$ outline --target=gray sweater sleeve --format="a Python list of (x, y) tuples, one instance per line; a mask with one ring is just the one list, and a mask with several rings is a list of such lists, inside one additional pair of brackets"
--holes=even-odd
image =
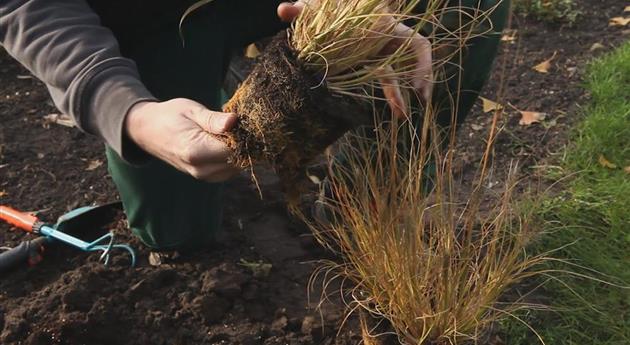
[(99, 18), (84, 0), (1, 0), (0, 5), (0, 44), (15, 58), (46, 84), (56, 106), (63, 112), (73, 117), (79, 128), (88, 133), (98, 136), (124, 158), (129, 160), (137, 149), (126, 142), (123, 126), (127, 112), (135, 104), (141, 101), (155, 99), (141, 82), (134, 62), (121, 56), (117, 42), (110, 30), (100, 25)]

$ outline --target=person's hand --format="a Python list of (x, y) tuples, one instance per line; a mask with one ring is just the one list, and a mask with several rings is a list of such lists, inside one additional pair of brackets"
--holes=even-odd
[(126, 117), (125, 128), (128, 137), (148, 153), (168, 163), (178, 169), (198, 179), (210, 182), (220, 182), (228, 179), (240, 171), (227, 162), (231, 152), (224, 143), (211, 134), (220, 135), (228, 131), (235, 125), (237, 117), (233, 114), (210, 111), (200, 104), (194, 101), (186, 99), (175, 99), (165, 102), (142, 102), (133, 106)]
[[(414, 88), (418, 94), (424, 101), (428, 102), (431, 97), (433, 85), (432, 60), (432, 49), (430, 41), (402, 23), (398, 23), (395, 27), (393, 37), (381, 52), (383, 54), (393, 54), (402, 45), (411, 40), (410, 47), (413, 51), (415, 56), (413, 77), (411, 81)], [(405, 103), (400, 89), (399, 80), (388, 77), (383, 77), (380, 81), (384, 94), (394, 114), (400, 117), (405, 115)], [(283, 21), (290, 22), (297, 18), (306, 4), (313, 4), (316, 0), (300, 0), (293, 3), (284, 3), (280, 4), (277, 10), (279, 18)], [(384, 75), (391, 71), (391, 66), (388, 70), (382, 70)], [(387, 21), (393, 22), (394, 18), (388, 16)], [(387, 27), (387, 23), (382, 27)]]

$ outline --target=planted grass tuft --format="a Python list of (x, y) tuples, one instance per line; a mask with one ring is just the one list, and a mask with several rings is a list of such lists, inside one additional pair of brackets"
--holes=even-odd
[[(329, 217), (323, 222), (310, 224), (320, 242), (338, 254), (342, 261), (326, 261), (318, 274), (326, 284), (335, 279), (343, 280), (341, 293), (346, 296), (349, 310), (360, 311), (365, 344), (458, 344), (483, 342), (493, 324), (500, 320), (513, 317), (521, 310), (545, 308), (539, 305), (525, 303), (521, 296), (508, 296), (504, 294), (514, 285), (542, 274), (554, 275), (552, 270), (543, 271), (544, 263), (553, 259), (550, 252), (533, 255), (526, 249), (537, 233), (533, 216), (518, 208), (513, 193), (516, 182), (512, 174), (502, 195), (487, 199), (484, 194), (487, 172), (481, 171), (476, 186), (465, 201), (455, 197), (455, 181), (451, 174), (452, 156), (441, 152), (437, 127), (427, 110), (421, 134), (408, 121), (387, 123), (376, 126), (376, 139), (350, 135), (329, 167), (330, 195), (325, 201)], [(488, 167), (490, 157), (485, 157), (481, 166)], [(401, 148), (400, 142), (409, 143)]]

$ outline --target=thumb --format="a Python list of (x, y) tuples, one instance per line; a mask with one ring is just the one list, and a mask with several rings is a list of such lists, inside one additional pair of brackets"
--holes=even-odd
[(284, 22), (290, 22), (297, 18), (303, 9), (305, 5), (306, 1), (298, 1), (294, 3), (283, 2), (279, 5), (277, 9), (277, 13), (279, 18)]
[(188, 117), (198, 125), (206, 132), (219, 135), (223, 134), (231, 130), (235, 125), (238, 117), (232, 113), (215, 112), (204, 108), (200, 108), (187, 113)]

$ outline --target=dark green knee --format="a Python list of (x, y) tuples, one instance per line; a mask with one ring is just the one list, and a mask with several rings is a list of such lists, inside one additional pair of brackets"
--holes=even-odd
[(211, 184), (197, 180), (156, 159), (142, 166), (133, 166), (125, 162), (112, 150), (107, 147), (108, 168), (121, 197), (131, 230), (137, 236), (148, 246), (160, 250), (196, 249), (210, 244), (222, 223), (222, 200), (223, 184)]
[[(462, 122), (468, 114), (476, 101), (484, 85), (488, 81), (501, 40), (502, 32), (506, 26), (509, 15), (511, 0), (453, 0), (449, 3), (454, 6), (461, 6), (462, 10), (470, 12), (470, 16), (479, 18), (481, 13), (488, 13), (488, 18), (478, 19), (476, 34), (484, 32), (483, 34), (468, 40), (462, 51), (451, 59), (442, 72), (441, 79), (447, 81), (438, 84), (435, 89), (433, 103), (438, 111), (437, 118), (439, 125), (446, 128), (453, 124)], [(442, 19), (441, 25), (449, 31), (455, 31), (468, 24), (467, 17), (455, 12)]]

